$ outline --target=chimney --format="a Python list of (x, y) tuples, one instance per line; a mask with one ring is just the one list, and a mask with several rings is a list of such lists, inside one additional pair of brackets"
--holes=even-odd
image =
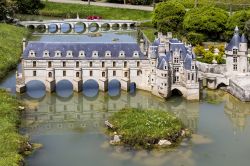
[(23, 38), (22, 43), (23, 41), (23, 53), (26, 47), (26, 38)]

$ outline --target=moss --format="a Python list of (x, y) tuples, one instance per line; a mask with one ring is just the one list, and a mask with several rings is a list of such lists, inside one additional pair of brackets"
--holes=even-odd
[(156, 146), (160, 139), (164, 139), (168, 140), (173, 144), (170, 146), (175, 146), (179, 143), (182, 138), (181, 133), (184, 128), (183, 124), (180, 120), (170, 113), (165, 111), (155, 110), (146, 110), (131, 108), (125, 108), (114, 114), (109, 118), (109, 122), (114, 126), (111, 130), (110, 128), (109, 131), (114, 131), (121, 135), (121, 143), (124, 144), (136, 147), (151, 148)]

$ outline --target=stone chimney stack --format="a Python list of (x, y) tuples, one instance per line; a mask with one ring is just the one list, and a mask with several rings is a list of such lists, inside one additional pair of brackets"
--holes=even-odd
[(145, 53), (145, 47), (144, 40), (142, 39), (140, 39), (140, 48), (141, 52)]
[(26, 44), (27, 44), (26, 38), (23, 38), (22, 43), (23, 41), (23, 53), (25, 49), (26, 48)]

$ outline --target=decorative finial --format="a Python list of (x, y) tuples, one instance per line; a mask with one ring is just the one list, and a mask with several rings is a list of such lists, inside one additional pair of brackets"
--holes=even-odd
[(239, 31), (239, 30), (238, 26), (236, 26), (234, 31), (236, 32), (234, 33), (238, 33)]

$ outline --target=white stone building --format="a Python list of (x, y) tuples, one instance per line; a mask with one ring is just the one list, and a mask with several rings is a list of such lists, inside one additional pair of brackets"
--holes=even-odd
[(158, 37), (153, 44), (146, 48), (143, 41), (139, 45), (136, 43), (119, 43), (115, 42), (109, 43), (61, 43), (51, 42), (53, 43), (35, 42), (23, 43), (24, 51), (22, 59), (22, 73), (17, 73), (17, 92), (21, 92), (25, 91), (25, 86), (29, 81), (38, 80), (44, 83), (47, 91), (51, 92), (55, 91), (55, 87), (58, 82), (62, 80), (69, 80), (73, 85), (74, 91), (78, 92), (82, 90), (82, 84), (88, 80), (95, 80), (98, 84), (100, 90), (107, 91), (109, 82), (114, 79), (119, 81), (122, 89), (128, 91), (131, 83), (135, 84), (136, 88), (152, 92), (155, 95), (166, 98), (170, 96), (173, 90), (177, 90), (186, 98), (190, 100), (199, 99), (199, 85), (197, 77), (197, 73), (195, 57), (191, 50), (191, 46), (186, 46), (175, 38), (173, 40), (170, 32), (167, 37), (159, 33)]

